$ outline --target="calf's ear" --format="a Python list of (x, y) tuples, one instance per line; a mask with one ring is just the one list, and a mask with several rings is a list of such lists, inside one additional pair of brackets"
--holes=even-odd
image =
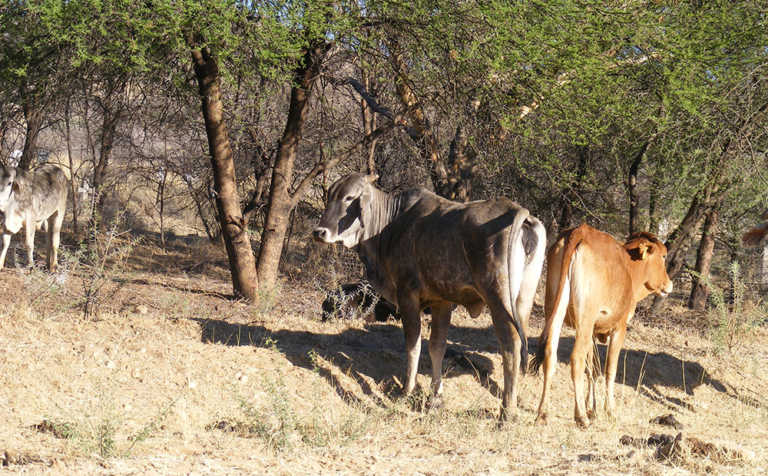
[(635, 247), (631, 248), (628, 250), (632, 258), (638, 260), (645, 260), (652, 251), (652, 247), (646, 243), (642, 242)]
[(20, 191), (20, 186), (17, 181), (16, 183), (15, 180), (12, 184), (12, 191), (15, 193), (19, 193)]
[(369, 183), (375, 183), (377, 179), (378, 181), (379, 175), (377, 174), (370, 174), (365, 176), (365, 180)]

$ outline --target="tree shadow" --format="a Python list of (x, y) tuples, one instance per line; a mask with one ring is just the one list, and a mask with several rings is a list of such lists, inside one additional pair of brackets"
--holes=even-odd
[(193, 288), (186, 286), (180, 286), (166, 280), (164, 281), (152, 281), (142, 278), (129, 279), (121, 278), (113, 278), (114, 281), (124, 285), (127, 284), (139, 285), (155, 287), (161, 287), (192, 294), (208, 296), (223, 300), (232, 301), (236, 299), (234, 294), (217, 292), (205, 289)]
[[(292, 364), (316, 372), (325, 379), (343, 400), (356, 403), (364, 403), (353, 392), (346, 390), (344, 384), (331, 369), (317, 364), (317, 356), (327, 361), (341, 373), (353, 379), (364, 393), (383, 409), (389, 406), (386, 398), (399, 394), (400, 388), (393, 380), (402, 376), (405, 366), (404, 340), (401, 327), (396, 324), (373, 324), (364, 329), (348, 328), (337, 334), (325, 334), (296, 330), (283, 330), (273, 331), (263, 326), (234, 324), (221, 320), (193, 318), (201, 328), (201, 342), (234, 346), (250, 346), (273, 348), (282, 353)], [(461, 345), (449, 344), (443, 363), (444, 375), (449, 378), (457, 375), (470, 374), (493, 395), (501, 396), (501, 389), (491, 377), (494, 363), (488, 358)], [(427, 342), (422, 342), (422, 355), (419, 366), (419, 373), (431, 375)]]

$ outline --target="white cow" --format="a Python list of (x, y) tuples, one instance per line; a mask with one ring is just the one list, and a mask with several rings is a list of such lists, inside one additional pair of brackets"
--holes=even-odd
[(60, 168), (51, 164), (46, 164), (27, 172), (19, 171), (15, 168), (2, 166), (0, 170), (0, 206), (3, 246), (0, 256), (0, 269), (4, 266), (6, 256), (11, 240), (11, 235), (17, 233), (23, 226), (25, 230), (25, 238), (28, 254), (28, 267), (33, 265), (34, 238), (36, 229), (44, 227), (48, 234), (48, 266), (50, 271), (55, 271), (57, 264), (57, 254), (60, 238), (60, 231), (66, 208), (67, 194), (67, 177)]

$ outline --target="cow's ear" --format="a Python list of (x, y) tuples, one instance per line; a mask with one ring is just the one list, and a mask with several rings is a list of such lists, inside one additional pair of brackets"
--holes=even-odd
[(13, 192), (18, 194), (20, 191), (20, 185), (18, 184), (19, 183), (14, 181), (12, 184), (12, 190)]
[(379, 176), (378, 174), (370, 174), (365, 176), (365, 180), (369, 183), (374, 183), (378, 180)]

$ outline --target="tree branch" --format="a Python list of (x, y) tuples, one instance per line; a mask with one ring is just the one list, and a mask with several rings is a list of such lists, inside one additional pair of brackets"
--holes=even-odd
[(312, 170), (303, 178), (291, 196), (291, 207), (295, 206), (309, 187), (314, 179), (321, 173), (332, 168), (338, 163), (347, 159), (361, 147), (366, 147), (372, 142), (391, 130), (396, 127), (397, 117), (391, 123), (378, 128), (342, 153), (332, 157), (324, 158), (314, 166)]

